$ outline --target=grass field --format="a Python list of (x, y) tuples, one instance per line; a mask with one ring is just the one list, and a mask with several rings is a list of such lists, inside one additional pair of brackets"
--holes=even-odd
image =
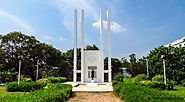
[(25, 93), (26, 92), (8, 92), (6, 91), (6, 87), (4, 86), (0, 86), (0, 98), (4, 96), (10, 95), (14, 96), (12, 95), (21, 95)]

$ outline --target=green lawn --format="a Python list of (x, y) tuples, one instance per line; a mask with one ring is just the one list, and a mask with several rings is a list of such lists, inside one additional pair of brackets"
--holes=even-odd
[(176, 87), (175, 85), (175, 90), (166, 90), (163, 92), (165, 92), (172, 94), (176, 94), (174, 95), (179, 96), (185, 98), (185, 87), (177, 85)]
[(21, 95), (25, 93), (26, 92), (8, 92), (6, 91), (6, 87), (4, 86), (0, 86), (0, 98), (4, 96), (10, 95), (14, 96), (12, 95)]

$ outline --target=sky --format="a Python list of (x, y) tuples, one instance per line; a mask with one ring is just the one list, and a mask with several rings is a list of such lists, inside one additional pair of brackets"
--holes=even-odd
[[(107, 56), (107, 30), (106, 26), (107, 22), (106, 15), (106, 10), (109, 9), (110, 11), (111, 22), (112, 56), (114, 57), (121, 58), (125, 57), (128, 58), (129, 54), (135, 53), (137, 57), (141, 58), (142, 56), (146, 56), (149, 52), (151, 50), (158, 46), (163, 45), (179, 38), (185, 36), (185, 0), (108, 0), (43, 0), (0, 0), (0, 34), (6, 34), (15, 31), (19, 31), (25, 34), (32, 35), (36, 37), (36, 39), (51, 45), (63, 52), (74, 47), (73, 19), (74, 13), (74, 9), (78, 9), (78, 26), (80, 26), (80, 10), (84, 8), (85, 14), (85, 45), (89, 45), (95, 44), (99, 47), (100, 43), (99, 22), (99, 18), (100, 10), (104, 11), (103, 12), (104, 28), (105, 40), (105, 56)], [(78, 27), (78, 47), (81, 47), (80, 29)]]

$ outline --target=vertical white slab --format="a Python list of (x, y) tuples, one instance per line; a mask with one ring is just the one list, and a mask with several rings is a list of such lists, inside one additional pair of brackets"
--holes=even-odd
[(75, 10), (74, 13), (74, 55), (73, 64), (74, 62), (73, 68), (74, 66), (73, 71), (73, 82), (76, 82), (77, 78), (77, 27), (78, 29), (77, 24), (77, 10)]
[(104, 39), (103, 26), (103, 21), (102, 17), (103, 13), (102, 15), (102, 9), (100, 12), (100, 46), (101, 56), (101, 60), (102, 64), (101, 62), (102, 72), (102, 84), (104, 81)]
[(111, 82), (112, 80), (112, 75), (111, 62), (111, 32), (110, 19), (110, 10), (107, 10), (107, 26), (108, 40), (108, 81)]
[(84, 11), (85, 10), (81, 9), (81, 82), (84, 82)]

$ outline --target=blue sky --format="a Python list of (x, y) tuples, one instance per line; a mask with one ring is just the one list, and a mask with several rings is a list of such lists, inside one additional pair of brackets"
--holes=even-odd
[[(111, 13), (112, 37), (112, 56), (120, 58), (123, 57), (128, 57), (129, 54), (134, 53), (139, 57), (147, 54), (151, 50), (155, 47), (165, 44), (178, 38), (185, 36), (185, 0), (109, 0), (111, 1), (103, 0), (15, 0), (0, 0), (0, 34), (5, 34), (12, 31), (20, 31), (27, 34), (36, 36), (37, 39), (52, 45), (57, 48), (63, 52), (69, 49), (73, 48), (73, 19), (74, 9), (78, 9), (79, 14), (82, 7), (85, 11), (85, 44), (95, 44), (99, 47), (99, 42), (100, 36), (98, 27), (99, 15), (99, 11), (102, 9), (104, 12), (104, 24), (106, 24), (106, 10), (110, 9)], [(105, 35), (105, 48), (107, 48), (107, 41), (106, 28), (104, 29)], [(77, 39), (79, 40), (78, 46), (80, 47), (80, 31)], [(107, 49), (104, 50), (107, 52)]]

